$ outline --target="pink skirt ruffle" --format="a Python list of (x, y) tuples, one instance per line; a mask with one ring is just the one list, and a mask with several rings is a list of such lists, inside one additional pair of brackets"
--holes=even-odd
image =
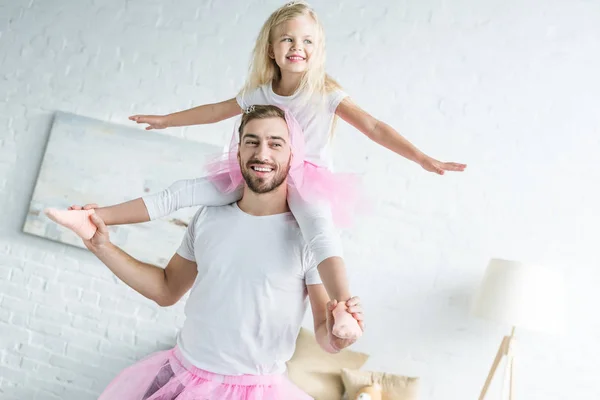
[(308, 400), (313, 399), (297, 387), (284, 375), (249, 375), (233, 376), (221, 375), (202, 370), (193, 366), (184, 357), (176, 346), (172, 349), (155, 353), (122, 371), (109, 385), (101, 395), (98, 400), (284, 400)]
[[(303, 200), (309, 203), (324, 202), (330, 207), (335, 225), (345, 229), (351, 225), (356, 214), (365, 211), (369, 208), (367, 199), (361, 191), (361, 181), (357, 175), (348, 173), (333, 173), (328, 169), (304, 160), (301, 164), (292, 166), (289, 173), (288, 186), (297, 191)], [(230, 193), (241, 187), (244, 182), (238, 161), (231, 155), (225, 155), (207, 164), (208, 177), (219, 190), (224, 193)]]

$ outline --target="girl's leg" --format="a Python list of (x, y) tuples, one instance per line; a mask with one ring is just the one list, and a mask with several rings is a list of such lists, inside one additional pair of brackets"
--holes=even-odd
[[(342, 249), (341, 239), (334, 224), (329, 204), (323, 203), (309, 203), (304, 200), (293, 186), (289, 186), (288, 195), (288, 204), (299, 225), (305, 240), (308, 244), (318, 266), (319, 275), (330, 298), (335, 299), (342, 304), (351, 298)], [(334, 334), (340, 338), (351, 339), (359, 337), (362, 333), (361, 328), (351, 314), (346, 312), (342, 314), (335, 312)]]
[(66, 210), (48, 209), (44, 211), (54, 221), (72, 230), (84, 239), (90, 239), (96, 231), (96, 227), (88, 217), (95, 212), (108, 225), (130, 224), (150, 221), (170, 214), (181, 208), (201, 205), (216, 206), (230, 204), (240, 199), (242, 194), (242, 188), (230, 193), (222, 193), (207, 176), (194, 179), (177, 181), (168, 188), (160, 192), (112, 206), (96, 208), (95, 205), (88, 205), (84, 209)]
[(152, 220), (168, 215), (182, 208), (201, 205), (208, 206), (220, 206), (230, 204), (242, 198), (243, 186), (230, 193), (224, 193), (219, 190), (208, 177), (201, 177), (195, 179), (181, 180), (174, 183), (166, 189), (160, 192), (150, 195), (142, 197), (148, 216)]

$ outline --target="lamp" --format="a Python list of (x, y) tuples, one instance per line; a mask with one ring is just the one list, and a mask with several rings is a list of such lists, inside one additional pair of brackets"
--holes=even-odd
[(561, 274), (556, 271), (515, 261), (491, 258), (472, 307), (472, 315), (482, 318), (512, 325), (511, 335), (503, 338), (498, 351), (480, 395), (479, 400), (483, 400), (488, 390), (495, 373), (502, 359), (506, 357), (506, 371), (503, 391), (509, 385), (509, 399), (512, 400), (514, 387), (513, 374), (515, 331), (516, 327), (550, 333), (562, 333), (565, 325), (564, 283)]

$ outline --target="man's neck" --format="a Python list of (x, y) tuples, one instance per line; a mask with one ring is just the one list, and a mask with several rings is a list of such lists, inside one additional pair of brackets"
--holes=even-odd
[(247, 185), (245, 185), (242, 199), (238, 201), (238, 205), (241, 210), (246, 213), (255, 216), (263, 216), (281, 214), (290, 211), (287, 202), (287, 188), (285, 183), (276, 189), (268, 193), (258, 194), (250, 190)]

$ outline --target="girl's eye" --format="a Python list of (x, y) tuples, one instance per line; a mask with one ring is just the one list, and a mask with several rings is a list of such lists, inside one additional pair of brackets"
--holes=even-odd
[(291, 43), (291, 38), (284, 38), (283, 41), (290, 41)]
[(308, 39), (305, 39), (304, 43), (305, 42), (307, 44), (312, 44), (312, 41)]

